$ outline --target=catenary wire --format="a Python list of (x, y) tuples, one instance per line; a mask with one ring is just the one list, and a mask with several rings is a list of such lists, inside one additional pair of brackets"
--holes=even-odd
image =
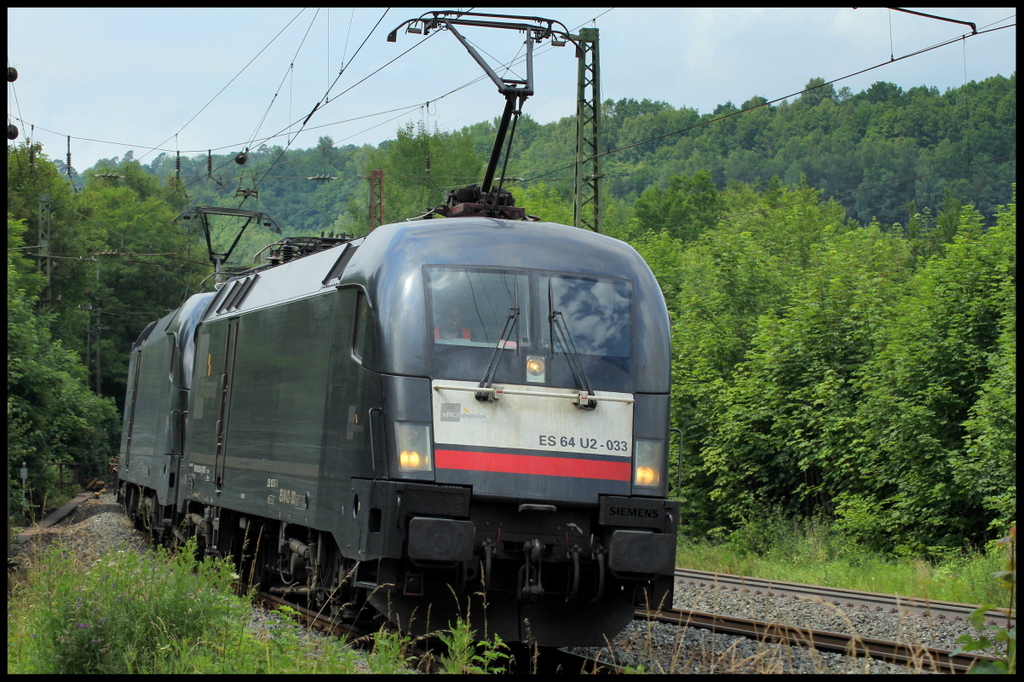
[[(160, 145), (152, 146), (140, 144), (129, 143), (118, 141), (69, 135), (56, 131), (50, 129), (40, 125), (32, 124), (21, 117), (19, 117), (19, 121), (24, 125), (32, 125), (40, 130), (59, 136), (63, 138), (68, 137), (75, 140), (85, 141), (124, 147), (128, 147), (147, 150), (147, 154), (152, 151), (159, 151), (169, 153), (177, 151), (173, 149), (162, 148)], [(430, 100), (432, 102), (439, 100), (485, 79), (487, 76), (481, 76), (475, 79), (474, 79), (463, 85), (453, 89), (444, 94)], [(961, 39), (960, 37), (931, 46), (907, 55), (905, 55), (892, 61), (897, 61), (900, 59), (904, 59), (945, 45)], [(281, 136), (289, 134), (288, 131), (289, 126), (275, 134), (262, 139), (260, 142), (263, 143)], [(833, 82), (856, 75), (857, 75), (892, 62), (885, 62), (873, 67), (848, 75), (825, 84), (826, 85)], [(238, 148), (245, 143), (232, 143), (234, 144), (225, 145), (213, 148), (211, 149), (214, 151), (219, 151), (228, 149)], [(344, 120), (309, 128), (310, 130), (345, 123), (355, 119), (347, 119)], [(593, 19), (586, 22), (572, 30), (578, 30), (582, 26), (588, 23), (592, 23), (602, 16), (603, 16), (615, 8), (610, 8)], [(187, 154), (195, 154), (207, 152), (207, 149), (196, 149), (194, 150), (181, 150), (182, 153)], [(1015, 14), (989, 24), (984, 28), (1006, 21), (1015, 17)], [(666, 133), (664, 136), (686, 132), (692, 128), (688, 128), (677, 131)], [(801, 93), (798, 92), (791, 95), (768, 102), (770, 104), (778, 101)], [(1010, 24), (1012, 25), (1002, 26), (992, 30), (999, 30), (1003, 28), (1011, 28), (1015, 26), (1015, 24)], [(555, 48), (549, 47), (548, 49), (538, 52), (537, 55), (539, 56)], [(651, 138), (651, 140), (647, 140), (636, 143), (638, 145), (650, 141), (661, 139), (656, 137), (657, 138)], [(979, 30), (978, 35), (990, 32), (989, 30)], [(557, 170), (563, 170), (568, 167), (572, 167), (573, 163), (568, 166), (562, 167), (553, 172), (557, 172)], [(410, 108), (415, 108), (422, 105), (420, 103), (415, 105), (410, 105)], [(603, 153), (612, 153), (620, 149), (615, 149)], [(742, 113), (752, 109), (746, 109), (739, 112), (733, 112), (736, 113)], [(381, 69), (379, 69), (366, 78), (368, 78), (381, 70)], [(380, 113), (389, 113), (395, 109)], [(398, 56), (400, 57), (405, 55), (408, 51)], [(384, 66), (387, 66), (395, 60), (393, 60)], [(173, 134), (171, 137), (167, 138), (168, 140), (173, 138)], [(973, 36), (965, 36), (969, 38)], [(353, 88), (349, 88), (350, 91)]]
[[(674, 134), (680, 134), (715, 122), (733, 116), (764, 106), (769, 105), (787, 98), (801, 94), (807, 90), (805, 90), (772, 100), (753, 107), (728, 114), (727, 115), (708, 120), (691, 127), (677, 131), (673, 131), (659, 136), (621, 147), (601, 153), (600, 156), (602, 156), (634, 147), (651, 141), (655, 141)], [(890, 61), (879, 64), (833, 80), (815, 87), (822, 87), (860, 74), (899, 60), (905, 59), (911, 56), (915, 56), (923, 53), (952, 43), (970, 36), (968, 35), (945, 41), (936, 44), (916, 51), (895, 59), (891, 59)], [(552, 173), (568, 169), (573, 167), (577, 164), (574, 162), (569, 164), (561, 166), (549, 172), (536, 175), (524, 181), (524, 182), (548, 176)], [(458, 88), (452, 90), (431, 101), (435, 101), (482, 80), (485, 77), (481, 76)], [(363, 82), (377, 73), (381, 70), (395, 61), (396, 60), (392, 60), (379, 69), (375, 71), (358, 83), (352, 86), (348, 90), (344, 91), (347, 92), (357, 85)], [(411, 48), (394, 59), (401, 58), (417, 45), (422, 44), (423, 41), (418, 42)], [(1004, 26), (996, 29), (992, 29), (993, 31), (1011, 27), (1012, 26)], [(261, 181), (269, 174), (270, 168), (261, 178)], [(275, 162), (279, 161), (285, 150), (283, 149), (281, 154)], [(415, 105), (407, 108), (410, 109), (418, 107), (420, 105)], [(383, 123), (377, 125), (382, 125), (388, 122), (387, 120)], [(268, 140), (277, 136), (271, 136)], [(378, 126), (373, 126), (369, 129), (371, 129)], [(345, 92), (338, 95), (340, 97)], [(334, 124), (325, 124), (329, 126)], [(984, 32), (990, 32), (989, 30)], [(981, 35), (981, 32), (977, 33)], [(394, 117), (399, 118), (400, 116)], [(272, 164), (271, 168), (273, 168)]]
[[(334, 98), (335, 100), (342, 95), (346, 93), (350, 90), (378, 73), (382, 70), (407, 54), (417, 47), (425, 42), (425, 40), (416, 43), (411, 47), (373, 72)], [(259, 180), (255, 180), (254, 185), (254, 190), (269, 173), (272, 168), (278, 163), (283, 156), (284, 152), (287, 151), (288, 146), (290, 146), (291, 142), (297, 137), (298, 133), (302, 131), (305, 126), (305, 121), (298, 131), (295, 132), (295, 136), (288, 143), (288, 145), (283, 148), (282, 148), (281, 152), (278, 156)], [(268, 137), (261, 140), (261, 144), (282, 134), (291, 134), (288, 132), (291, 127), (295, 125), (295, 123), (291, 124), (274, 135)], [(169, 199), (179, 192), (179, 191), (183, 191), (196, 182), (202, 178), (198, 178), (191, 183), (180, 188), (176, 188), (174, 192), (164, 199)], [(151, 211), (156, 209), (156, 205), (155, 207), (139, 215), (128, 224), (125, 229), (129, 229), (135, 222), (151, 212)], [(230, 162), (230, 160), (218, 166), (218, 171)], [(408, 109), (412, 109), (416, 108), (420, 106), (419, 104), (405, 108)], [(394, 118), (397, 118), (404, 114), (404, 113), (397, 116), (389, 120), (394, 120)], [(380, 24), (380, 21), (378, 21), (374, 28)], [(309, 116), (306, 117), (306, 123), (309, 119)], [(288, 24), (293, 22), (298, 15)], [(157, 148), (148, 148), (152, 150)], [(377, 124), (382, 126), (383, 124)], [(47, 132), (53, 132), (52, 130)], [(242, 200), (244, 201), (245, 196)], [(282, 29), (282, 33), (283, 31), (285, 29)], [(281, 34), (279, 32), (278, 36)], [(364, 39), (364, 44), (366, 42)], [(267, 48), (265, 46), (264, 50)], [(356, 55), (354, 53), (353, 57)], [(314, 112), (316, 109), (314, 107)], [(380, 18), (383, 19), (383, 16)], [(223, 89), (220, 91), (223, 92)], [(198, 116), (198, 113), (195, 115)], [(383, 122), (387, 123), (388, 121)], [(255, 144), (255, 141), (252, 143)], [(252, 63), (250, 60), (250, 64)], [(236, 76), (235, 78), (237, 78), (237, 74)], [(195, 117), (194, 115), (193, 121)], [(276, 41), (276, 35), (275, 38)], [(369, 36), (366, 37), (369, 38)], [(372, 30), (371, 33), (372, 35)], [(268, 46), (269, 48), (269, 43)], [(372, 126), (375, 127), (377, 126)], [(172, 138), (167, 138), (170, 139)]]
[[(208, 107), (267, 49), (274, 43), (277, 39), (305, 10), (304, 8), (290, 20), (286, 26), (279, 31), (269, 43), (265, 46), (208, 102), (173, 135), (169, 137), (155, 147), (141, 147), (152, 151), (157, 149), (178, 134), (179, 134), (189, 125)], [(147, 153), (139, 158), (144, 158)]]
[(699, 128), (791, 98), (821, 87), (833, 84), (923, 53), (972, 37), (1016, 26), (1014, 24), (983, 31), (979, 31), (975, 34), (967, 34), (932, 45), (918, 50), (828, 81), (807, 89), (799, 91), (743, 109), (701, 122), (694, 125), (592, 155), (579, 162), (574, 161), (557, 167), (552, 170), (524, 179), (523, 182), (529, 182), (557, 172), (563, 171), (596, 158), (633, 148), (641, 145), (675, 135), (681, 134)]
[(319, 13), (319, 9), (314, 15), (293, 57), (272, 98), (270, 103), (249, 139), (249, 141), (245, 148), (248, 148), (252, 144), (277, 98), (288, 76), (292, 71), (296, 60), (314, 24)]
[[(354, 53), (352, 58), (345, 64), (345, 56), (343, 53), (342, 63), (337, 76), (333, 82), (328, 87), (321, 101), (328, 100), (331, 90), (351, 63), (355, 58), (372, 35), (390, 10), (388, 7)], [(347, 51), (347, 40), (346, 42), (346, 53)], [(351, 32), (351, 23), (350, 30)]]
[[(389, 66), (399, 59), (403, 57), (417, 47), (426, 42), (426, 39), (416, 43), (411, 47), (370, 74), (351, 86), (334, 98), (334, 102), (340, 97)], [(281, 152), (261, 178), (255, 182), (255, 186), (259, 185), (269, 172), (277, 163), (290, 145), (302, 131), (312, 115), (316, 111), (318, 107), (314, 107), (313, 111), (306, 117), (299, 129), (295, 132), (295, 136), (288, 144)], [(291, 129), (294, 123), (287, 127)]]
[[(750, 111), (759, 107), (769, 105), (787, 98), (806, 92), (806, 90), (772, 100), (753, 107), (728, 114), (717, 118), (702, 122), (700, 124), (676, 131), (671, 132), (645, 140), (604, 152), (599, 155), (602, 156), (627, 149), (652, 141), (655, 141), (674, 134), (680, 134), (711, 123), (743, 113)], [(909, 57), (918, 55), (936, 48), (944, 46), (965, 38), (973, 36), (968, 35), (945, 41), (936, 44), (932, 46), (921, 49), (898, 58), (892, 59), (890, 61), (879, 64), (833, 80), (815, 87), (821, 87), (858, 75), (893, 62), (908, 58)], [(339, 94), (338, 97), (347, 92), (357, 85), (380, 72), (384, 68), (403, 56), (420, 44), (426, 41), (419, 41), (411, 48), (372, 73), (354, 85), (349, 88), (344, 92)], [(553, 170), (546, 173), (541, 173), (525, 180), (526, 181), (535, 180), (549, 175), (552, 173), (571, 168), (576, 165), (575, 163), (576, 162), (561, 166)], [(430, 101), (436, 101), (440, 99), (482, 80), (485, 77), (481, 76), (458, 88), (456, 88)], [(1015, 26), (1015, 24), (1011, 25), (1003, 26), (994, 29), (983, 31), (979, 31), (977, 35), (984, 33), (986, 33), (1004, 28), (1009, 28)], [(357, 119), (347, 119), (349, 120), (318, 126), (310, 127), (310, 130), (346, 122)], [(100, 140), (92, 140), (89, 138), (76, 138), (74, 139), (81, 139), (112, 144), (122, 144)], [(403, 108), (410, 110), (422, 106), (418, 104), (417, 105), (413, 105)], [(277, 136), (284, 133), (284, 130), (276, 135), (264, 139), (267, 140), (272, 139)], [(46, 130), (51, 133), (56, 132), (43, 128), (39, 128), (42, 130)], [(595, 19), (605, 14), (611, 10), (607, 10), (596, 18)], [(190, 183), (181, 189), (185, 189), (193, 183)], [(390, 110), (387, 112), (380, 112), (383, 113), (389, 113), (396, 110)], [(993, 23), (999, 23), (1006, 20), (1004, 19)], [(218, 169), (223, 167), (226, 163), (218, 167)], [(1011, 17), (1006, 17), (1009, 19), (1016, 15), (1011, 15)], [(228, 147), (222, 147), (217, 149), (223, 149)], [(357, 117), (361, 119), (366, 117)], [(370, 129), (378, 126), (372, 126)], [(149, 148), (153, 150), (157, 148)], [(853, 190), (857, 192), (861, 190)], [(266, 172), (263, 177), (266, 177)], [(202, 150), (195, 150), (198, 152)], [(588, 21), (583, 23), (589, 23)], [(377, 124), (382, 126), (383, 124)], [(863, 189), (869, 189), (868, 187)], [(588, 159), (594, 157), (589, 157)], [(401, 117), (399, 116), (394, 118)], [(388, 121), (383, 122), (387, 123)]]

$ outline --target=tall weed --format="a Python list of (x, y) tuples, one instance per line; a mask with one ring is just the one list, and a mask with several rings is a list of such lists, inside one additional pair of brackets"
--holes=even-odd
[(230, 588), (234, 576), (228, 564), (211, 560), (194, 562), (194, 547), (188, 547), (169, 558), (161, 547), (156, 549), (152, 558), (132, 551), (114, 552), (83, 568), (74, 556), (58, 546), (49, 548), (36, 563), (26, 583), (17, 589), (15, 599), (20, 607), (9, 611), (9, 633), (14, 634), (10, 644), (24, 672), (70, 674), (129, 674), (149, 671), (177, 653), (179, 644), (199, 640), (216, 640), (231, 623), (248, 612), (247, 602), (234, 596)]
[(961, 644), (953, 653), (991, 648), (997, 644), (1005, 647), (1005, 653), (995, 662), (983, 661), (974, 666), (970, 672), (985, 674), (1016, 674), (1016, 629), (1010, 626), (1015, 609), (1016, 562), (1015, 551), (1016, 530), (1014, 526), (1009, 529), (1009, 535), (999, 540), (996, 545), (1006, 548), (1006, 562), (1002, 569), (991, 573), (995, 583), (1002, 589), (1006, 591), (1005, 602), (1009, 605), (1001, 609), (1006, 613), (1005, 628), (999, 624), (986, 625), (987, 612), (996, 605), (985, 603), (972, 613), (969, 619), (978, 635), (966, 634), (957, 639)]
[[(171, 557), (162, 547), (142, 555), (133, 551), (113, 552), (87, 566), (63, 547), (53, 546), (31, 561), (24, 581), (15, 583), (8, 604), (8, 669), (9, 673), (64, 674), (189, 674), (196, 673), (249, 674), (313, 672), (355, 673), (357, 654), (334, 638), (300, 638), (294, 626), (276, 628), (272, 634), (251, 628), (251, 599), (235, 595), (232, 585), (238, 578), (229, 562), (207, 558), (196, 562), (194, 540)], [(290, 610), (282, 606), (278, 617), (286, 621)]]

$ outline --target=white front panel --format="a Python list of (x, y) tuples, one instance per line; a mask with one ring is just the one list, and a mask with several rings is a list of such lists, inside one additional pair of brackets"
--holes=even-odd
[(633, 420), (633, 395), (625, 393), (596, 391), (596, 410), (584, 410), (571, 402), (579, 391), (541, 386), (503, 385), (498, 398), (492, 402), (477, 401), (475, 397), (477, 382), (447, 380), (432, 380), (432, 404), (435, 441), (441, 448), (444, 444), (488, 448), (504, 448), (609, 455), (630, 457), (632, 448)]

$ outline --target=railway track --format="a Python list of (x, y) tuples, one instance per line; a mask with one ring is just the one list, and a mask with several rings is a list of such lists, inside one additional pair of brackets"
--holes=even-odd
[(636, 614), (638, 618), (680, 626), (701, 628), (724, 634), (745, 637), (762, 642), (785, 644), (791, 646), (812, 647), (818, 650), (858, 657), (870, 657), (901, 665), (916, 666), (920, 664), (923, 669), (947, 673), (966, 673), (976, 663), (983, 660), (992, 661), (998, 660), (988, 656), (968, 653), (953, 655), (951, 651), (866, 638), (849, 634), (807, 629), (778, 623), (772, 623), (684, 609), (667, 609), (653, 612), (638, 610)]
[[(966, 673), (978, 661), (995, 661), (993, 657), (969, 653), (955, 655), (946, 650), (861, 637), (856, 635), (818, 630), (684, 609), (665, 609), (657, 611), (637, 610), (636, 618), (679, 626), (700, 628), (723, 634), (746, 637), (761, 642), (804, 647), (856, 657), (871, 657), (891, 663), (910, 666), (941, 673)], [(606, 662), (599, 662), (565, 651), (546, 651), (542, 654), (533, 654), (523, 647), (518, 655), (531, 662), (532, 672), (579, 671), (616, 673), (624, 669)], [(257, 596), (263, 604), (272, 608), (285, 604), (295, 611), (300, 620), (317, 628), (352, 641), (367, 637), (368, 633), (268, 593), (261, 593)], [(420, 665), (426, 671), (430, 670), (430, 646), (417, 647), (416, 655), (426, 662)], [(801, 584), (801, 588), (814, 587)]]
[[(510, 645), (510, 655), (509, 672), (536, 674), (561, 673), (623, 673), (625, 668), (606, 662), (598, 662), (583, 656), (559, 649), (543, 649), (539, 651), (525, 645)], [(258, 592), (255, 597), (263, 607), (273, 609), (286, 605), (293, 612), (293, 616), (302, 624), (345, 639), (354, 646), (367, 647), (372, 645), (372, 633), (301, 606), (282, 597), (268, 592)], [(417, 659), (416, 668), (421, 672), (428, 673), (437, 672), (436, 658), (438, 650), (443, 650), (443, 646), (437, 638), (430, 637), (417, 641), (410, 649), (410, 654)]]
[[(820, 601), (847, 608), (864, 607), (879, 612), (914, 614), (936, 618), (940, 620), (963, 621), (979, 606), (967, 604), (894, 595), (747, 577), (743, 576), (677, 568), (675, 574), (676, 579), (691, 582), (699, 586), (723, 590), (742, 591), (771, 596), (788, 596), (792, 598)], [(1007, 627), (1007, 614), (1002, 610), (991, 610), (986, 613), (986, 624)], [(1015, 616), (1010, 616), (1009, 628), (1015, 627)]]
[(263, 591), (256, 594), (254, 599), (267, 608), (272, 609), (285, 605), (295, 612), (296, 618), (303, 624), (336, 636), (342, 637), (349, 641), (355, 641), (372, 634), (351, 624), (347, 624), (330, 617), (287, 600), (280, 596)]

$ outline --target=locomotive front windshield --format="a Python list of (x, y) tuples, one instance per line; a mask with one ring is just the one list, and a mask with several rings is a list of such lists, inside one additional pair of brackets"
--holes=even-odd
[[(582, 388), (570, 365), (578, 360), (592, 389), (615, 391), (632, 390), (632, 284), (627, 280), (526, 270), (442, 267), (427, 267), (426, 273), (433, 354), (433, 376), (479, 381), (486, 372), (492, 352), (497, 348), (500, 355), (493, 381), (505, 383), (541, 383), (552, 386)], [(529, 357), (542, 359), (546, 368), (542, 375), (528, 375), (524, 367)]]
[(510, 270), (491, 271), (444, 268), (432, 268), (427, 271), (428, 288), (430, 292), (433, 312), (433, 335), (436, 344), (494, 347), (505, 331), (505, 343), (510, 347), (530, 343), (530, 322), (528, 277)]
[[(583, 355), (591, 355), (622, 359), (631, 356), (631, 344), (629, 306), (630, 300), (627, 281), (561, 276), (540, 278), (540, 289), (544, 317), (550, 320), (552, 314), (557, 318), (543, 328), (542, 347), (549, 348), (553, 335), (555, 352), (563, 353), (573, 351)], [(563, 319), (568, 333), (560, 334), (557, 317)]]

